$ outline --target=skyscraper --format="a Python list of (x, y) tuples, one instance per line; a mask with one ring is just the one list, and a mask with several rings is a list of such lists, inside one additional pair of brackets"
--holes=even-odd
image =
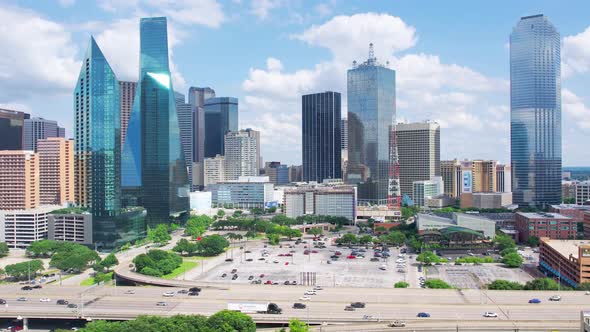
[(513, 180), (513, 200), (515, 204), (527, 206), (543, 206), (561, 203), (561, 97), (560, 34), (544, 15), (534, 15), (521, 18), (510, 35), (511, 112), (511, 156)]
[(0, 150), (22, 150), (24, 146), (24, 120), (30, 118), (30, 115), (26, 113), (0, 108)]
[(120, 106), (121, 140), (121, 149), (123, 148), (126, 136), (127, 128), (130, 116), (137, 87), (137, 82), (119, 81), (120, 93)]
[(237, 180), (242, 176), (257, 176), (259, 173), (258, 162), (259, 164), (259, 154), (258, 150), (259, 142), (259, 132), (249, 129), (232, 132), (228, 132), (225, 136), (225, 181), (233, 181)]
[(176, 107), (178, 118), (178, 123), (180, 134), (180, 139), (185, 159), (185, 164), (187, 168), (188, 179), (192, 189), (192, 174), (193, 152), (193, 109), (191, 105), (185, 102), (185, 96), (175, 91)]
[(0, 150), (0, 210), (19, 210), (36, 208), (39, 204), (39, 155), (31, 151), (22, 151)]
[(289, 183), (289, 170), (287, 165), (282, 164), (279, 162), (274, 161), (272, 162), (266, 162), (265, 167), (265, 176), (269, 176), (269, 181), (275, 185), (284, 185)]
[(120, 208), (120, 112), (119, 85), (115, 74), (92, 36), (80, 71), (74, 93), (75, 123), (74, 127), (75, 145), (75, 199), (78, 204), (91, 209), (94, 217), (98, 217), (94, 222), (95, 229), (101, 229), (100, 218), (108, 218), (116, 216)]
[(214, 157), (218, 154), (223, 155), (224, 153), (224, 136), (228, 131), (238, 131), (238, 99), (230, 97), (216, 97), (205, 100), (205, 138), (204, 142), (205, 158)]
[(39, 139), (43, 139), (51, 137), (64, 137), (60, 135), (59, 127), (56, 121), (36, 117), (34, 118), (24, 120), (24, 150), (37, 151), (37, 142)]
[(189, 102), (193, 108), (193, 161), (202, 163), (204, 159), (205, 139), (205, 100), (215, 97), (215, 91), (208, 87), (201, 88), (199, 87), (190, 87), (188, 96)]
[(142, 18), (140, 24), (140, 78), (129, 122), (123, 156), (123, 167), (122, 180), (127, 202), (130, 196), (137, 196), (133, 201), (147, 209), (146, 221), (148, 226), (153, 227), (159, 224), (174, 222), (181, 223), (185, 221), (189, 210), (189, 185), (185, 158), (180, 136), (179, 123), (176, 108), (176, 100), (171, 80), (168, 58), (167, 21), (165, 17), (155, 17), (151, 18)]
[(372, 44), (370, 46), (369, 58), (361, 64), (353, 63), (353, 68), (349, 70), (347, 75), (348, 133), (348, 149), (347, 182), (353, 184), (357, 184), (359, 203), (387, 204), (389, 173), (390, 126), (395, 123), (396, 110), (395, 71), (380, 64), (374, 56)]
[(74, 144), (74, 140), (67, 140), (61, 137), (52, 137), (44, 139), (37, 140), (39, 163), (39, 199), (41, 205), (63, 205), (69, 203), (74, 203)]
[(413, 198), (413, 182), (431, 180), (433, 177), (441, 175), (440, 159), (440, 125), (434, 122), (422, 122), (420, 123), (401, 123), (397, 124), (397, 146), (399, 158), (400, 170), (400, 185), (402, 195), (407, 195)]
[(342, 178), (341, 143), (341, 93), (328, 91), (327, 92), (305, 95), (302, 96), (302, 128), (303, 180), (321, 182), (325, 179), (331, 179)]

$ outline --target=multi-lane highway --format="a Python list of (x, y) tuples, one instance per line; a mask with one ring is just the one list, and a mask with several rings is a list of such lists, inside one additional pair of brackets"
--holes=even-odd
[[(556, 292), (506, 291), (450, 290), (349, 288), (324, 288), (309, 301), (298, 300), (308, 288), (303, 286), (229, 285), (224, 289), (205, 289), (196, 297), (178, 294), (173, 297), (162, 297), (163, 292), (179, 289), (159, 287), (96, 287), (92, 288), (48, 286), (40, 290), (24, 291), (15, 286), (0, 286), (0, 297), (6, 300), (7, 304), (0, 308), (0, 317), (57, 318), (82, 317), (92, 319), (131, 319), (139, 315), (212, 314), (227, 307), (228, 302), (246, 301), (251, 302), (274, 302), (284, 309), (282, 315), (254, 314), (253, 318), (258, 322), (285, 321), (293, 317), (314, 323), (369, 323), (363, 316), (372, 316), (373, 321), (407, 320), (409, 324), (424, 325), (440, 322), (445, 326), (454, 326), (458, 321), (462, 324), (469, 321), (492, 326), (500, 324), (525, 327), (529, 324), (542, 324), (547, 328), (563, 326), (576, 326), (579, 322), (580, 311), (590, 309), (590, 297), (582, 292), (561, 292), (562, 301), (552, 302), (547, 299)], [(354, 301), (366, 302), (366, 308), (345, 312), (344, 307)], [(77, 304), (79, 308), (69, 308), (55, 303), (59, 298)], [(483, 318), (484, 311), (497, 312), (498, 318)], [(432, 317), (418, 320), (415, 315), (420, 312), (428, 312)], [(307, 309), (292, 309), (294, 302), (306, 303)], [(542, 300), (541, 304), (529, 304), (528, 300), (534, 297)], [(168, 306), (156, 306), (158, 301), (165, 301)], [(40, 298), (50, 298), (51, 302), (40, 302)], [(28, 301), (16, 301), (20, 297), (26, 297)], [(134, 290), (135, 294), (125, 294), (129, 290)]]

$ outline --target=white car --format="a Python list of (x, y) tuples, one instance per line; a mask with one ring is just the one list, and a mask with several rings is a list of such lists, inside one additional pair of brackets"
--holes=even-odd
[(40, 302), (50, 302), (52, 301), (48, 298), (42, 298), (41, 297)]
[(128, 290), (124, 293), (127, 294), (135, 294), (135, 291), (133, 290)]
[(561, 296), (557, 295), (554, 295), (550, 297), (549, 300), (552, 301), (559, 301), (561, 300)]
[(314, 286), (313, 290), (315, 291), (319, 290), (323, 290), (324, 289), (320, 286)]
[(379, 269), (384, 271), (387, 270), (387, 266), (385, 265), (381, 265), (379, 268)]
[(175, 295), (175, 293), (173, 292), (167, 292), (163, 293), (163, 296), (166, 297), (174, 297)]
[(311, 300), (311, 297), (309, 296), (303, 296), (298, 299), (302, 301), (307, 301)]
[(309, 290), (305, 292), (304, 295), (317, 295), (316, 291), (314, 290)]
[(498, 317), (497, 313), (493, 312), (486, 312), (482, 315), (485, 317), (493, 318), (497, 318)]
[(590, 295), (590, 291), (586, 291), (585, 294), (586, 295)]

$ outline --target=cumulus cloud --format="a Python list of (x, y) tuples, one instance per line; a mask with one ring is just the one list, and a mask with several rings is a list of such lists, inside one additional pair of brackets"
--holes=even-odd
[(562, 109), (564, 113), (567, 122), (574, 123), (578, 128), (586, 130), (590, 130), (590, 108), (586, 106), (584, 102), (581, 98), (571, 91), (567, 89), (562, 89)]
[(567, 77), (575, 73), (584, 73), (590, 70), (590, 26), (580, 33), (572, 36), (567, 36), (563, 39), (562, 60), (562, 76)]

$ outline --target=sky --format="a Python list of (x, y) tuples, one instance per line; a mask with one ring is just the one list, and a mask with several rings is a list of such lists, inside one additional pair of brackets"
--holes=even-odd
[(265, 161), (279, 161), (289, 164), (301, 164), (301, 95), (331, 90), (342, 93), (343, 109), (341, 113), (346, 114), (346, 71), (352, 67), (353, 60), (364, 61), (368, 56), (368, 44), (373, 42), (377, 59), (396, 71), (397, 121), (437, 121), (441, 126), (441, 159), (496, 159), (509, 164), (509, 118), (509, 35), (521, 16), (543, 13), (557, 27), (562, 39), (562, 146), (564, 166), (590, 166), (590, 14), (590, 0), (577, 1), (511, 0), (482, 1), (396, 0), (327, 0), (323, 1), (279, 0), (1, 0), (0, 8), (0, 107), (19, 110), (57, 121), (66, 128), (68, 137), (73, 136), (73, 91), (90, 35), (94, 37), (120, 80), (137, 80), (139, 61), (139, 18), (151, 16), (168, 17), (169, 45), (174, 90), (187, 94), (189, 86), (212, 87), (218, 96), (239, 97), (239, 126), (261, 130), (262, 155)]

